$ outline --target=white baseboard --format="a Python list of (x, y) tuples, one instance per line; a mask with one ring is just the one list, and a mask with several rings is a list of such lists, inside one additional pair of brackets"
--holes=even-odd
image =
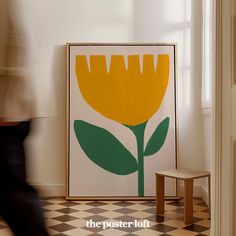
[[(36, 184), (32, 184), (37, 190), (38, 191), (40, 196), (43, 197), (65, 197), (65, 185), (61, 184), (52, 184), (44, 185)], [(201, 198), (207, 205), (209, 204), (208, 191), (204, 186), (200, 185), (194, 185), (193, 190), (193, 196), (196, 198)], [(184, 186), (182, 185), (180, 185), (179, 189), (179, 193), (182, 198), (183, 196), (184, 190)]]
[[(209, 202), (208, 191), (209, 190), (204, 187), (205, 186), (199, 185), (194, 185), (193, 188), (193, 197), (197, 198), (201, 198), (207, 205), (208, 207)], [(180, 197), (183, 197), (184, 195), (184, 186), (182, 185), (180, 185), (179, 190)]]
[(52, 184), (44, 185), (36, 184), (32, 184), (32, 185), (38, 192), (41, 197), (65, 197), (65, 185), (61, 184)]
[(207, 189), (203, 186), (201, 186), (201, 197), (203, 201), (207, 204), (208, 207), (209, 205), (209, 196), (208, 189)]

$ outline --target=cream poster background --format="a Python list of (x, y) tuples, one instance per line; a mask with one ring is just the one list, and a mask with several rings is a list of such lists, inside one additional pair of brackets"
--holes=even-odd
[[(75, 120), (81, 120), (93, 125), (100, 127), (106, 130), (122, 143), (129, 152), (137, 159), (137, 142), (134, 134), (130, 129), (118, 122), (106, 117), (92, 108), (85, 100), (78, 85), (76, 70), (76, 56), (86, 56), (89, 69), (90, 67), (90, 56), (103, 55), (106, 57), (106, 65), (109, 72), (111, 56), (116, 55), (120, 55), (124, 56), (125, 64), (127, 69), (129, 65), (128, 60), (128, 56), (135, 55), (139, 56), (140, 65), (143, 65), (143, 55), (154, 55), (154, 68), (158, 63), (158, 55), (168, 55), (169, 59), (169, 78), (167, 87), (160, 106), (153, 116), (151, 116), (146, 125), (144, 136), (144, 148), (146, 146), (153, 133), (159, 124), (167, 117), (169, 117), (169, 125), (167, 134), (163, 145), (158, 152), (152, 155), (144, 157), (144, 196), (155, 196), (155, 171), (173, 168), (176, 168), (176, 132), (175, 109), (175, 86), (174, 82), (175, 70), (174, 45), (158, 45), (154, 46), (150, 45), (140, 46), (136, 45), (124, 46), (112, 45), (114, 46), (94, 45), (87, 46), (85, 45), (69, 45), (69, 112), (68, 116), (69, 120), (68, 127), (68, 183), (69, 197), (85, 197), (140, 196), (138, 188), (138, 171), (125, 175), (114, 174), (102, 168), (89, 159), (78, 141), (74, 129), (74, 124)], [(166, 189), (166, 195), (171, 196), (176, 195), (176, 186), (175, 181), (167, 180)], [(142, 74), (142, 66), (140, 66), (140, 71)]]

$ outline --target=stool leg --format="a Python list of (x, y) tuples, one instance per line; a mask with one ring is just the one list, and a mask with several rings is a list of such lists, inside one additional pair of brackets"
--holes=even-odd
[(208, 208), (209, 206), (209, 218), (211, 218), (211, 178), (212, 177), (208, 176), (208, 196), (209, 200), (208, 198), (209, 204)]
[(156, 174), (156, 213), (159, 214), (164, 214), (164, 176)]
[(187, 179), (189, 180), (184, 180), (184, 218), (185, 224), (189, 224), (192, 223), (193, 219), (193, 180), (191, 179)]

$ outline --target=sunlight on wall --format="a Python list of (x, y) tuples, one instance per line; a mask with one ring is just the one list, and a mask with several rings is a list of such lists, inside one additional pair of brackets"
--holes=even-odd
[(202, 8), (201, 1), (195, 0), (146, 0), (148, 1), (137, 0), (135, 3), (135, 41), (148, 42), (174, 42), (178, 44), (177, 60), (178, 108), (179, 140), (179, 157), (180, 155), (179, 166), (182, 167), (197, 168), (202, 169), (204, 164), (202, 157), (202, 127), (200, 111), (201, 103), (201, 79), (202, 75), (201, 68), (201, 36)]
[(181, 24), (179, 25), (188, 24), (191, 22), (191, 0), (178, 0), (177, 2), (172, 0), (165, 0), (167, 1), (163, 1), (163, 5), (161, 13), (162, 15), (163, 21), (168, 23), (171, 24), (176, 25)]
[(178, 77), (177, 75), (179, 93), (178, 94), (178, 105), (180, 109), (186, 107), (190, 107), (190, 101), (191, 97), (190, 96), (191, 86), (190, 82), (191, 76), (191, 63), (190, 59), (191, 45), (191, 31), (190, 26), (186, 27), (179, 27), (181, 26), (177, 27), (183, 29), (176, 30), (176, 28), (171, 32), (166, 32), (163, 38), (164, 41), (167, 42), (171, 39), (175, 39), (174, 43), (175, 42), (177, 41), (178, 52), (177, 53), (177, 64), (178, 70), (177, 68)]
[(212, 105), (211, 97), (212, 95), (212, 89), (213, 67), (213, 45), (212, 30), (213, 24), (212, 19), (212, 0), (208, 0), (203, 2), (203, 31), (202, 44), (203, 42), (202, 53), (203, 54), (202, 59), (202, 108), (210, 108)]
[(178, 51), (177, 56), (178, 70), (179, 98), (178, 96), (179, 107), (189, 107), (191, 103), (190, 99), (191, 83), (190, 85), (191, 60), (190, 56), (191, 50), (191, 29), (192, 25), (191, 20), (191, 0), (164, 0), (159, 0), (157, 1), (145, 1), (145, 4), (141, 1), (136, 1), (139, 3), (136, 5), (135, 32), (135, 39), (139, 41), (168, 42), (172, 43), (173, 42), (177, 42)]

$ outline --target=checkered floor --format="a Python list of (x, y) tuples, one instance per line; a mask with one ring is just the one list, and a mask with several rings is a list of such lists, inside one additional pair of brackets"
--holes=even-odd
[[(98, 236), (102, 235), (107, 236), (134, 236), (138, 235), (149, 236), (199, 236), (210, 235), (210, 224), (208, 208), (200, 199), (194, 199), (194, 223), (190, 225), (185, 225), (183, 221), (183, 214), (184, 210), (182, 201), (166, 201), (164, 216), (159, 216), (155, 214), (155, 201), (76, 201), (66, 202), (64, 199), (54, 198), (42, 201), (43, 208), (45, 209), (45, 217), (51, 235), (56, 236)], [(8, 236), (12, 235), (6, 224), (0, 219), (0, 236)], [(121, 223), (121, 225), (114, 225), (116, 222)], [(148, 221), (150, 225), (146, 225)], [(109, 226), (114, 226), (113, 228)]]

